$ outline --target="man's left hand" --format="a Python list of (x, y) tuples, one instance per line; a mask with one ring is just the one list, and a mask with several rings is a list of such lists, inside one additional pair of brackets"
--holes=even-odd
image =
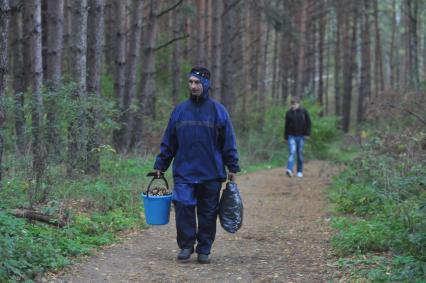
[(230, 172), (229, 171), (228, 177), (229, 181), (234, 182), (236, 181), (236, 175), (238, 174)]

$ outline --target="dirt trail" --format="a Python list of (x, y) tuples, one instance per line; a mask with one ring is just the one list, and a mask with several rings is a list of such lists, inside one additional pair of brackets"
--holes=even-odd
[(211, 265), (202, 265), (197, 263), (195, 253), (188, 263), (178, 263), (175, 258), (178, 251), (175, 241), (175, 227), (173, 213), (169, 225), (152, 227), (143, 231), (126, 235), (122, 243), (116, 244), (73, 266), (64, 273), (48, 276), (43, 282), (166, 282), (332, 282), (335, 271), (332, 264), (336, 260), (332, 257), (329, 241), (331, 233), (328, 223), (327, 205), (324, 190), (332, 175), (337, 172), (337, 168), (325, 162), (311, 161), (305, 165), (305, 178), (287, 178), (282, 168), (258, 172), (238, 177), (238, 181), (245, 207), (244, 223), (242, 229), (235, 234), (226, 233), (218, 224), (218, 233), (213, 247)]

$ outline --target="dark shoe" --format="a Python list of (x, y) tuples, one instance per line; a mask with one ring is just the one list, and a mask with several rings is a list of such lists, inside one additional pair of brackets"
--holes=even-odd
[(186, 260), (190, 258), (192, 253), (194, 252), (194, 249), (193, 248), (190, 248), (186, 249), (181, 249), (181, 250), (178, 255), (177, 258), (179, 260)]
[(288, 169), (286, 170), (286, 174), (288, 177), (292, 177), (293, 175), (292, 171)]
[(210, 263), (210, 259), (208, 254), (198, 254), (198, 258), (197, 259), (199, 263), (204, 264), (208, 264)]

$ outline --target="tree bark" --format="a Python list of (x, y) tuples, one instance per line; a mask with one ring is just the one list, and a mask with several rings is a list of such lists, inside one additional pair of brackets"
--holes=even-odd
[(31, 37), (32, 61), (33, 70), (32, 71), (32, 100), (31, 109), (32, 131), (32, 147), (33, 161), (32, 168), (33, 180), (35, 180), (35, 191), (30, 192), (30, 204), (31, 206), (41, 186), (41, 180), (43, 176), (45, 167), (45, 152), (42, 129), (42, 108), (43, 104), (42, 97), (43, 72), (42, 55), (41, 4), (41, 0), (34, 0), (35, 1), (26, 4), (32, 13), (33, 32)]
[(304, 91), (304, 82), (305, 60), (305, 54), (306, 32), (306, 27), (307, 15), (306, 17), (307, 9), (307, 0), (301, 0), (300, 9), (299, 27), (298, 31), (299, 35), (298, 48), (297, 74), (296, 81), (296, 90), (295, 95), (302, 98)]
[[(327, 16), (326, 9), (324, 1), (320, 1), (320, 8), (319, 8), (321, 12), (318, 21), (319, 28), (318, 33), (319, 38), (318, 47), (318, 101), (321, 107), (324, 105), (324, 49), (325, 35), (327, 20)], [(321, 116), (323, 113), (321, 110)]]
[[(88, 97), (93, 97), (100, 98), (101, 63), (102, 55), (102, 46), (104, 31), (104, 0), (89, 0), (88, 30), (87, 33), (87, 93)], [(90, 106), (88, 116), (88, 128), (90, 132), (88, 134), (86, 173), (98, 175), (101, 170), (99, 149), (100, 145), (100, 135), (98, 125), (99, 114), (95, 106)]]
[(395, 44), (396, 26), (397, 22), (396, 5), (396, 0), (393, 0), (392, 5), (392, 22), (391, 35), (389, 63), (390, 64), (389, 69), (390, 67), (390, 84), (391, 88), (395, 88), (398, 83), (396, 82), (400, 81), (397, 78), (396, 72), (395, 51), (396, 47)]
[(222, 17), (222, 42), (226, 43), (228, 44), (223, 44), (222, 53), (222, 59), (221, 63), (222, 67), (223, 75), (221, 82), (221, 92), (222, 102), (227, 108), (232, 117), (234, 111), (235, 95), (234, 83), (235, 73), (235, 68), (233, 65), (234, 52), (237, 51), (232, 47), (235, 45), (236, 35), (236, 13), (234, 4), (234, 0), (223, 0), (224, 8), (224, 13)]
[[(0, 58), (0, 130), (2, 130), (6, 118), (4, 100), (6, 84), (6, 75), (8, 71), (8, 40), (10, 17), (10, 9), (9, 0), (0, 0), (0, 51), (1, 49)], [(3, 131), (0, 131), (0, 190), (2, 189), (3, 171), (2, 169), (3, 165), (3, 158), (4, 146)]]
[(219, 100), (221, 100), (220, 86), (221, 78), (221, 64), (222, 44), (221, 40), (222, 24), (221, 16), (222, 12), (222, 1), (212, 1), (212, 12), (213, 16), (212, 33), (212, 59), (211, 82), (212, 80), (211, 93), (212, 97), (214, 97)]
[(28, 84), (25, 82), (25, 78), (23, 56), (23, 32), (22, 9), (19, 0), (11, 1), (12, 15), (11, 14), (10, 30), (15, 31), (10, 34), (12, 56), (11, 56), (13, 76), (14, 106), (14, 113), (16, 142), (17, 154), (21, 155), (24, 154), (26, 145), (25, 132), (24, 95)]
[(196, 0), (196, 4), (197, 14), (196, 23), (197, 29), (196, 36), (195, 40), (197, 44), (194, 46), (196, 46), (197, 62), (196, 64), (201, 66), (205, 66), (206, 62), (206, 30), (205, 19), (206, 15), (205, 14), (205, 10), (206, 0)]
[(87, 150), (86, 146), (87, 142), (86, 114), (87, 112), (85, 109), (87, 100), (86, 91), (87, 86), (86, 83), (87, 57), (86, 59), (87, 43), (87, 0), (73, 0), (73, 10), (72, 27), (71, 54), (73, 63), (71, 66), (71, 78), (75, 85), (74, 89), (71, 95), (76, 107), (75, 115), (69, 122), (69, 130), (68, 161), (68, 174), (72, 174), (75, 169), (84, 170), (87, 160)]
[[(343, 131), (348, 133), (350, 125), (351, 110), (352, 96), (352, 83), (355, 66), (356, 43), (357, 27), (357, 21), (356, 2), (351, 4), (353, 10), (350, 12), (351, 16), (347, 17), (345, 27), (344, 47), (345, 53), (345, 58), (344, 85), (344, 90), (342, 110), (343, 110)], [(352, 34), (350, 33), (352, 28)], [(349, 38), (351, 35), (351, 39)]]
[(375, 96), (377, 96), (380, 91), (383, 91), (384, 87), (383, 64), (382, 55), (381, 38), (381, 34), (379, 26), (378, 5), (378, 4), (377, 0), (373, 0), (374, 10), (374, 24), (376, 37), (375, 44), (375, 61), (374, 68), (375, 80), (374, 78), (375, 84)]
[[(181, 71), (180, 66), (181, 62), (180, 59), (182, 51), (182, 45), (180, 41), (177, 41), (174, 45), (173, 49), (171, 65), (171, 73), (173, 74), (172, 83), (172, 96), (173, 106), (176, 106), (178, 104), (180, 91), (180, 79)], [(173, 37), (176, 38), (180, 35), (183, 29), (182, 20), (182, 12), (180, 7), (173, 12), (172, 21)]]
[(47, 152), (52, 156), (59, 156), (61, 146), (58, 132), (57, 117), (57, 92), (61, 82), (62, 76), (62, 61), (63, 39), (64, 0), (59, 0), (57, 1), (47, 1), (47, 17), (46, 21), (47, 27), (47, 44), (45, 76), (46, 84), (50, 94), (46, 100), (47, 124)]
[(337, 22), (336, 33), (335, 49), (334, 68), (334, 78), (335, 100), (335, 116), (342, 116), (341, 105), (341, 89), (340, 80), (341, 64), (342, 60), (341, 55), (341, 38), (343, 22), (342, 20), (343, 14), (340, 0), (335, 0), (335, 5)]
[(365, 99), (370, 98), (371, 84), (371, 69), (370, 38), (369, 4), (370, 0), (364, 0), (363, 6), (362, 21), (362, 26), (361, 61), (361, 73), (360, 86), (358, 98), (357, 115), (357, 120), (358, 124), (362, 123), (364, 120)]
[(142, 60), (144, 67), (141, 76), (141, 89), (138, 98), (138, 111), (135, 116), (134, 131), (135, 137), (133, 146), (141, 147), (143, 140), (142, 136), (143, 134), (144, 121), (149, 117), (154, 118), (155, 112), (155, 53), (154, 51), (157, 33), (157, 1), (151, 0), (148, 2), (149, 15), (147, 19), (146, 28), (143, 34), (144, 37), (142, 49)]
[[(116, 12), (115, 16), (117, 20), (117, 24), (115, 27), (115, 35), (114, 56), (115, 60), (114, 62), (115, 66), (114, 79), (114, 90), (115, 94), (116, 106), (121, 112), (124, 107), (123, 102), (125, 89), (126, 77), (126, 13), (126, 9), (125, 2), (121, 1), (113, 1), (113, 7), (115, 12)], [(116, 150), (120, 151), (123, 144), (123, 138), (122, 131), (118, 130), (114, 130), (113, 135), (113, 143)], [(122, 115), (122, 112), (119, 114)]]

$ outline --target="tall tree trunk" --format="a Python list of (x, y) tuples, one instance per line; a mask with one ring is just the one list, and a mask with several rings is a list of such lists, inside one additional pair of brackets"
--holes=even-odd
[(237, 51), (232, 47), (235, 45), (236, 35), (236, 13), (234, 4), (234, 0), (224, 0), (223, 2), (224, 6), (222, 20), (222, 42), (228, 44), (223, 44), (222, 51), (222, 59), (221, 63), (222, 67), (223, 75), (221, 82), (221, 88), (222, 102), (227, 108), (232, 117), (234, 110), (235, 96), (234, 83), (235, 69), (233, 65), (234, 52)]
[(305, 53), (306, 31), (306, 27), (307, 15), (306, 17), (307, 9), (307, 0), (301, 0), (300, 9), (299, 28), (298, 33), (299, 31), (298, 54), (297, 70), (296, 85), (296, 91), (295, 95), (302, 98), (304, 92), (303, 85), (304, 81), (305, 61)]
[(342, 4), (340, 0), (335, 0), (336, 12), (337, 21), (336, 34), (335, 48), (334, 69), (334, 78), (335, 100), (335, 116), (342, 116), (341, 105), (341, 87), (340, 83), (341, 63), (342, 62), (341, 57), (341, 38), (343, 22), (342, 20), (343, 14), (342, 8)]
[(396, 0), (393, 0), (392, 5), (392, 25), (391, 32), (390, 53), (389, 59), (390, 67), (389, 65), (390, 71), (390, 84), (391, 88), (395, 88), (397, 83), (396, 75), (395, 54), (395, 48), (396, 50), (395, 41), (396, 27), (397, 21), (396, 4)]
[(105, 9), (104, 7), (105, 13), (105, 18), (104, 16), (105, 22), (104, 24), (105, 28), (105, 41), (104, 50), (105, 62), (106, 68), (109, 74), (114, 75), (115, 65), (115, 45), (114, 43), (116, 39), (117, 13), (116, 4), (119, 0), (106, 0)]
[[(102, 46), (104, 31), (104, 0), (89, 0), (89, 10), (87, 36), (87, 93), (89, 97), (92, 96), (98, 98), (100, 97), (101, 62), (102, 56)], [(93, 174), (100, 174), (100, 158), (98, 149), (100, 145), (99, 127), (98, 124), (99, 114), (95, 107), (90, 107), (88, 115), (88, 129), (90, 129), (88, 136), (86, 173)]]
[(123, 102), (121, 125), (122, 129), (123, 129), (122, 136), (121, 152), (127, 152), (130, 148), (132, 133), (132, 118), (133, 120), (131, 105), (133, 100), (136, 95), (137, 87), (137, 69), (140, 62), (140, 54), (142, 30), (144, 0), (133, 0), (132, 4), (131, 27), (131, 31), (128, 52), (126, 70), (126, 84)]
[(60, 85), (62, 76), (62, 61), (63, 39), (64, 0), (58, 0), (56, 1), (47, 1), (47, 17), (46, 21), (47, 27), (47, 31), (46, 36), (47, 44), (45, 76), (46, 85), (50, 92), (50, 94), (45, 102), (47, 115), (47, 152), (53, 156), (60, 156), (60, 141), (57, 126), (57, 91)]
[(406, 0), (407, 9), (408, 13), (408, 22), (409, 44), (408, 49), (409, 58), (408, 56), (409, 62), (409, 88), (414, 90), (418, 90), (420, 85), (419, 72), (418, 48), (417, 26), (418, 10), (418, 5), (417, 0)]
[[(115, 72), (114, 73), (114, 89), (116, 102), (116, 106), (121, 112), (124, 108), (123, 101), (125, 91), (126, 75), (126, 2), (120, 1), (113, 1), (113, 7), (116, 12), (117, 25), (115, 27), (115, 33), (114, 33), (116, 37), (114, 43)], [(120, 150), (123, 144), (123, 138), (122, 131), (119, 129), (113, 131), (113, 142), (115, 149)]]
[(212, 1), (212, 12), (213, 16), (212, 33), (212, 63), (211, 82), (212, 80), (211, 92), (212, 96), (221, 101), (220, 85), (221, 79), (221, 64), (222, 44), (221, 40), (222, 24), (221, 16), (222, 12), (222, 1)]
[[(4, 100), (6, 84), (6, 75), (8, 71), (8, 36), (9, 32), (10, 12), (9, 0), (0, 0), (0, 58), (0, 130), (2, 130), (6, 118)], [(4, 146), (3, 131), (0, 131), (0, 191), (2, 187), (3, 171), (3, 158)]]
[[(254, 93), (258, 91), (258, 74), (259, 58), (260, 58), (258, 49), (259, 45), (258, 43), (260, 34), (260, 16), (258, 11), (255, 2), (251, 2), (249, 5), (249, 11), (250, 9), (249, 17), (250, 21), (249, 28), (250, 26), (249, 32), (250, 36), (249, 42), (248, 49), (251, 55), (251, 61), (250, 59), (251, 64), (249, 64), (250, 68), (250, 81), (251, 87), (250, 92)], [(258, 103), (257, 98), (255, 103)]]
[(26, 3), (32, 12), (33, 33), (31, 38), (32, 60), (33, 60), (32, 65), (33, 67), (32, 72), (33, 76), (32, 83), (32, 105), (31, 109), (32, 131), (32, 139), (33, 166), (32, 170), (33, 178), (35, 181), (35, 191), (30, 192), (30, 203), (31, 205), (41, 186), (41, 180), (43, 176), (45, 167), (45, 149), (43, 144), (42, 131), (42, 108), (43, 104), (42, 97), (43, 72), (42, 57), (42, 47), (41, 0), (35, 0), (30, 3)]
[[(320, 1), (320, 14), (318, 23), (319, 27), (318, 34), (319, 38), (318, 53), (318, 78), (319, 76), (318, 83), (318, 101), (321, 106), (325, 105), (324, 104), (324, 97), (323, 99), (324, 93), (324, 48), (325, 34), (327, 21), (326, 17), (327, 17), (325, 4), (324, 1)], [(320, 114), (323, 114), (322, 110)]]
[(371, 84), (371, 71), (370, 36), (369, 5), (370, 0), (364, 0), (363, 6), (362, 21), (362, 28), (361, 35), (362, 33), (361, 54), (361, 77), (359, 94), (358, 99), (357, 115), (357, 119), (358, 123), (362, 123), (364, 120), (365, 99), (370, 98)]
[(270, 30), (269, 26), (265, 20), (265, 15), (266, 14), (262, 13), (262, 22), (265, 23), (262, 28), (261, 32), (260, 43), (261, 59), (260, 63), (259, 76), (258, 80), (260, 81), (259, 92), (259, 106), (260, 120), (259, 129), (263, 129), (265, 118), (266, 112), (267, 94), (266, 79), (267, 81), (268, 51), (269, 44)]
[(87, 0), (73, 0), (73, 7), (71, 51), (72, 59), (71, 78), (75, 85), (72, 95), (76, 108), (75, 116), (69, 122), (69, 126), (68, 165), (68, 173), (72, 174), (75, 169), (83, 170), (86, 166), (87, 156), (87, 152), (86, 143), (87, 145), (86, 110), (86, 74), (87, 64), (86, 60), (87, 42)]
[(16, 142), (17, 154), (24, 154), (26, 142), (25, 133), (24, 94), (28, 85), (25, 81), (23, 54), (23, 33), (22, 10), (19, 0), (11, 1), (12, 5), (12, 13), (10, 25), (10, 30), (15, 31), (10, 34), (12, 58), (11, 56), (12, 63), (13, 77), (14, 105), (14, 114), (15, 126)]
[[(173, 74), (172, 83), (172, 96), (173, 106), (177, 105), (179, 100), (181, 76), (181, 71), (180, 67), (181, 61), (180, 59), (182, 51), (182, 45), (180, 41), (176, 41), (174, 45), (173, 49), (171, 65), (171, 73)], [(183, 29), (182, 20), (182, 13), (181, 8), (177, 8), (173, 13), (172, 19), (173, 23), (173, 33), (174, 39), (178, 37)]]
[(272, 98), (272, 103), (276, 104), (279, 100), (278, 76), (278, 72), (277, 67), (279, 60), (278, 61), (279, 43), (280, 34), (276, 30), (274, 33), (273, 49), (272, 62), (272, 84), (271, 88)]
[(373, 2), (374, 8), (374, 24), (376, 37), (375, 44), (375, 62), (374, 66), (375, 82), (375, 96), (377, 96), (379, 92), (379, 91), (383, 91), (384, 87), (383, 64), (382, 56), (381, 39), (381, 34), (379, 26), (378, 5), (378, 0), (374, 0)]
[(64, 48), (63, 57), (63, 63), (62, 61), (64, 73), (65, 72), (66, 72), (70, 73), (73, 64), (72, 59), (72, 29), (73, 7), (73, 0), (64, 0), (64, 17), (63, 44)]
[[(352, 96), (352, 83), (355, 66), (356, 43), (357, 25), (357, 16), (356, 7), (357, 3), (353, 3), (351, 4), (353, 11), (349, 12), (353, 15), (347, 18), (345, 26), (345, 36), (344, 40), (345, 60), (344, 83), (344, 91), (342, 108), (343, 112), (343, 128), (344, 132), (348, 132), (350, 125), (351, 110)], [(351, 31), (352, 27), (352, 35), (350, 35)], [(351, 36), (351, 39), (348, 37)]]
[(135, 137), (134, 146), (138, 147), (142, 146), (143, 127), (145, 126), (145, 120), (150, 117), (153, 118), (155, 114), (155, 47), (157, 32), (157, 7), (158, 1), (150, 0), (148, 3), (149, 15), (147, 19), (146, 27), (143, 34), (144, 37), (142, 49), (142, 60), (144, 68), (142, 69), (141, 80), (141, 89), (138, 98), (138, 111), (135, 116), (135, 121), (133, 129)]
[(197, 17), (196, 20), (197, 29), (196, 36), (196, 40), (197, 44), (195, 45), (196, 47), (197, 61), (197, 65), (205, 66), (206, 62), (206, 32), (205, 19), (206, 15), (205, 14), (205, 10), (206, 0), (196, 0)]

